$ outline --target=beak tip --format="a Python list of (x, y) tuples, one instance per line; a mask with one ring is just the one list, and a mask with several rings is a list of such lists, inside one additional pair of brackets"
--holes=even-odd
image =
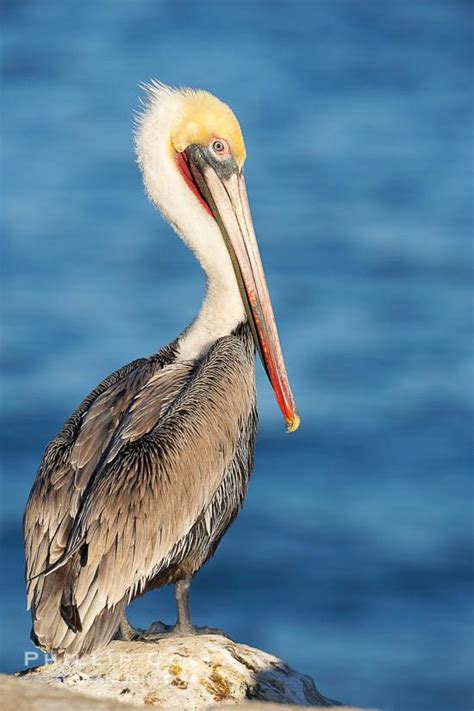
[(295, 411), (294, 415), (286, 422), (286, 431), (289, 433), (296, 431), (299, 428), (301, 420), (297, 412)]

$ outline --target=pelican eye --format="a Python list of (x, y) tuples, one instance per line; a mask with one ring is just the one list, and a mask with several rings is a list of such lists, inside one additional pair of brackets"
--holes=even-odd
[(225, 145), (222, 141), (218, 140), (215, 140), (212, 144), (213, 149), (216, 153), (220, 154), (224, 153), (225, 149)]

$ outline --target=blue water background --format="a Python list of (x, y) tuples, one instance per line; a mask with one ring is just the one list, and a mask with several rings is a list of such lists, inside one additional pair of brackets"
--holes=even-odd
[[(247, 181), (257, 230), (292, 383), (302, 417), (301, 431), (289, 437), (261, 368), (259, 372), (260, 432), (255, 473), (243, 512), (212, 560), (195, 579), (192, 602), (196, 622), (222, 626), (237, 640), (266, 649), (313, 676), (322, 692), (355, 705), (407, 711), (465, 710), (473, 706), (472, 513), (472, 141), (472, 3), (453, 0), (268, 2), (24, 2), (3, 2), (2, 217), (3, 466), (2, 671), (22, 668), (24, 650), (31, 650), (24, 593), (20, 518), (43, 448), (84, 395), (111, 370), (170, 341), (196, 315), (203, 293), (203, 280), (196, 262), (145, 199), (131, 141), (132, 110), (138, 108), (138, 83), (149, 78), (210, 89), (233, 106), (241, 121), (248, 146)], [(171, 590), (151, 593), (130, 608), (133, 622), (144, 627), (157, 618), (173, 621)]]

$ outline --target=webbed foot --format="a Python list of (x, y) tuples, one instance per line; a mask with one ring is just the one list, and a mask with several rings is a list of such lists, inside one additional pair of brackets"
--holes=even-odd
[(154, 622), (143, 634), (142, 639), (151, 642), (166, 638), (171, 638), (192, 636), (205, 635), (217, 635), (229, 638), (222, 629), (204, 626), (196, 626), (189, 624), (182, 624), (178, 623), (174, 625), (167, 625), (160, 621)]

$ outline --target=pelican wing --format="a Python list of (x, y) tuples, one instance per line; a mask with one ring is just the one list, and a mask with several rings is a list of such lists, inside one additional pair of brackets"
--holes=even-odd
[(38, 642), (52, 636), (64, 625), (59, 614), (61, 592), (69, 572), (67, 566), (47, 576), (39, 575), (62, 558), (66, 551), (74, 523), (80, 510), (84, 496), (96, 471), (98, 464), (105, 454), (117, 427), (135, 395), (157, 370), (174, 357), (174, 349), (169, 347), (150, 359), (139, 359), (128, 364), (103, 380), (80, 405), (66, 423), (58, 435), (46, 448), (26, 507), (23, 524), (25, 548), (28, 606), (32, 608), (35, 636)]
[(66, 423), (58, 435), (46, 448), (26, 507), (24, 519), (24, 532), (26, 555), (26, 578), (30, 579), (55, 562), (64, 552), (72, 525), (80, 506), (81, 497), (89, 480), (72, 460), (76, 444), (80, 437), (84, 421), (94, 404), (109, 393), (117, 393), (117, 387), (122, 388), (124, 382), (135, 380), (137, 371), (147, 363), (147, 359), (140, 359), (125, 366), (102, 381), (80, 405)]
[(87, 633), (97, 616), (106, 608), (110, 609), (142, 590), (173, 548), (189, 531), (210, 504), (235, 453), (240, 431), (249, 417), (254, 395), (254, 381), (250, 358), (242, 342), (232, 335), (218, 340), (204, 359), (184, 375), (173, 372), (181, 386), (152, 425), (152, 401), (154, 390), (162, 388), (172, 366), (164, 369), (138, 393), (113, 438), (106, 457), (86, 496), (69, 541), (71, 571), (63, 598), (75, 632)]

